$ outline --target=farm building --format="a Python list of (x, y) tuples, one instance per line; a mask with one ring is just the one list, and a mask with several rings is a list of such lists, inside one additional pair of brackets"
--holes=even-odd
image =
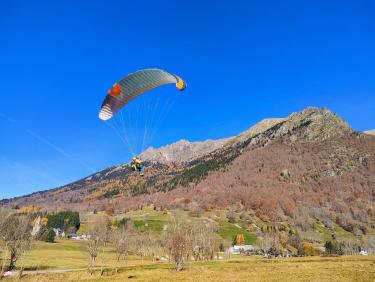
[(255, 247), (252, 245), (235, 245), (229, 248), (229, 252), (233, 254), (250, 253), (254, 252), (255, 251)]

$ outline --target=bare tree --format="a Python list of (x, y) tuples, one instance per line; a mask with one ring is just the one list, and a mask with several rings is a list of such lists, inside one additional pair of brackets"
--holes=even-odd
[(150, 256), (154, 262), (155, 253), (153, 250), (155, 246), (156, 242), (155, 237), (154, 239), (155, 234), (153, 234), (148, 230), (142, 232), (138, 232), (134, 234), (134, 239), (133, 252), (141, 257), (142, 263), (144, 262), (144, 258)]
[(190, 238), (192, 246), (192, 250), (193, 256), (195, 260), (212, 260), (216, 252), (219, 251), (222, 240), (217, 233), (215, 226), (211, 222), (200, 220), (192, 224)]
[(148, 230), (143, 234), (144, 254), (144, 256), (148, 256), (152, 258), (152, 262), (155, 262), (156, 257), (161, 254), (163, 253), (163, 242), (158, 234), (155, 233)]
[(151, 256), (154, 263), (155, 259), (159, 259), (161, 257), (165, 254), (165, 247), (166, 241), (164, 240), (164, 236), (162, 236), (159, 234), (154, 234), (153, 236), (151, 252)]
[(175, 263), (175, 267), (176, 271), (180, 271), (182, 270), (184, 265), (185, 255), (188, 250), (188, 239), (184, 235), (182, 232), (178, 231), (179, 232), (175, 232), (171, 235), (169, 243), (170, 247), (170, 251), (171, 257), (174, 263)]
[(87, 247), (90, 257), (90, 262), (88, 270), (92, 274), (94, 269), (97, 258), (100, 254), (102, 260), (101, 267), (101, 276), (103, 273), (104, 256), (103, 256), (105, 248), (104, 248), (106, 244), (109, 240), (110, 228), (110, 222), (107, 216), (96, 216), (93, 220), (88, 222), (88, 228), (89, 238), (88, 242)]
[(336, 243), (337, 245), (337, 252), (341, 255), (357, 255), (360, 251), (362, 243), (356, 238), (339, 238)]
[(222, 248), (224, 252), (225, 250), (225, 253), (226, 259), (230, 259), (231, 257), (231, 252), (230, 248), (232, 245), (232, 241), (230, 240), (223, 240), (222, 243)]
[[(6, 270), (6, 264), (8, 256), (8, 251), (6, 247), (5, 242), (4, 244), (0, 244), (0, 251), (2, 259), (2, 264), (0, 272), (0, 280), (2, 276), (3, 278), (3, 275)], [(0, 209), (0, 238), (3, 239), (3, 234), (5, 226), (6, 221), (10, 214), (8, 210), (2, 209)]]
[(300, 256), (305, 254), (304, 251), (303, 244), (302, 246), (302, 241), (298, 233), (294, 233), (296, 234), (291, 234), (288, 239), (287, 243), (293, 247), (297, 251), (293, 254)]
[(190, 252), (191, 248), (191, 242), (189, 239), (192, 234), (191, 227), (189, 223), (186, 219), (179, 211), (173, 213), (172, 222), (168, 225), (167, 232), (167, 243), (170, 259), (174, 262), (176, 271), (181, 271), (183, 268), (185, 260), (189, 257)]
[[(32, 227), (31, 223), (31, 219), (28, 215), (7, 214), (2, 220), (0, 234), (2, 239), (4, 243), (4, 251), (5, 258), (9, 256), (10, 262), (8, 270), (12, 270), (15, 266), (16, 262), (21, 260), (21, 259), (31, 247), (32, 238), (31, 233)], [(2, 273), (4, 272), (6, 267), (3, 259)], [(23, 268), (22, 264), (20, 274), (22, 277)]]
[(233, 207), (230, 207), (227, 211), (226, 218), (227, 216), (228, 222), (233, 223), (234, 223), (236, 222), (236, 218), (235, 211)]
[(275, 233), (269, 233), (265, 232), (267, 233), (261, 233), (259, 237), (257, 242), (258, 246), (261, 251), (265, 256), (278, 254), (280, 251), (280, 245), (278, 237)]
[(370, 235), (365, 242), (365, 247), (370, 254), (375, 254), (375, 237), (374, 235)]
[(126, 225), (122, 225), (112, 232), (111, 241), (113, 244), (115, 250), (116, 258), (116, 274), (118, 271), (118, 265), (121, 258), (124, 258), (126, 264), (127, 255), (128, 255), (131, 237), (133, 232), (132, 225), (130, 224), (124, 224)]
[(100, 239), (98, 235), (96, 234), (91, 233), (89, 236), (87, 247), (89, 253), (90, 259), (90, 263), (88, 269), (91, 275), (93, 272), (94, 266), (95, 268), (96, 259), (100, 251)]
[(199, 205), (196, 201), (192, 201), (188, 206), (189, 214), (194, 217), (198, 217), (203, 216), (201, 215), (205, 212), (204, 211)]

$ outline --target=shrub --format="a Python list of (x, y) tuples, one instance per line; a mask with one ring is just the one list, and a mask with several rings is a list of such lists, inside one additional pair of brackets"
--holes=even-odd
[(318, 252), (311, 243), (304, 242), (303, 245), (303, 251), (305, 255), (310, 256), (314, 256), (318, 255)]
[(113, 207), (109, 207), (105, 209), (105, 213), (110, 216), (114, 215), (115, 211)]
[(55, 241), (55, 237), (56, 235), (53, 229), (54, 228), (49, 228), (42, 234), (41, 239), (42, 241), (50, 243), (54, 243)]
[(128, 218), (125, 217), (123, 218), (119, 221), (118, 222), (118, 226), (125, 226), (130, 222), (132, 221)]
[(325, 245), (324, 245), (326, 252), (326, 253), (331, 254), (337, 254), (337, 244), (334, 240), (333, 242), (331, 241), (326, 241)]
[(226, 216), (228, 220), (228, 222), (233, 223), (237, 222), (236, 221), (236, 217), (233, 209), (231, 208), (229, 209), (228, 210)]
[(192, 202), (188, 205), (189, 213), (191, 216), (196, 217), (200, 217), (203, 213), (204, 212), (202, 208), (201, 208), (197, 202), (194, 201)]
[(110, 190), (106, 192), (102, 195), (102, 198), (104, 198), (108, 199), (113, 197), (119, 194), (120, 194), (120, 190), (118, 189), (112, 189), (114, 190)]

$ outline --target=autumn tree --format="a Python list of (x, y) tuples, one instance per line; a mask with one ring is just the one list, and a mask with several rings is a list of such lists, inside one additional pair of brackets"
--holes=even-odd
[(235, 240), (236, 245), (244, 245), (245, 243), (245, 239), (243, 234), (241, 233), (242, 234), (237, 234)]

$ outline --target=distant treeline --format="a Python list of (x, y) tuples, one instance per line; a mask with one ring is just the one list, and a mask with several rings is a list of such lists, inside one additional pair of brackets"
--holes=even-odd
[(80, 220), (79, 213), (74, 211), (62, 211), (64, 212), (60, 212), (49, 214), (46, 216), (48, 220), (47, 226), (49, 227), (56, 228), (60, 228), (65, 231), (71, 229), (71, 228), (75, 228), (75, 230), (78, 230), (80, 226)]

